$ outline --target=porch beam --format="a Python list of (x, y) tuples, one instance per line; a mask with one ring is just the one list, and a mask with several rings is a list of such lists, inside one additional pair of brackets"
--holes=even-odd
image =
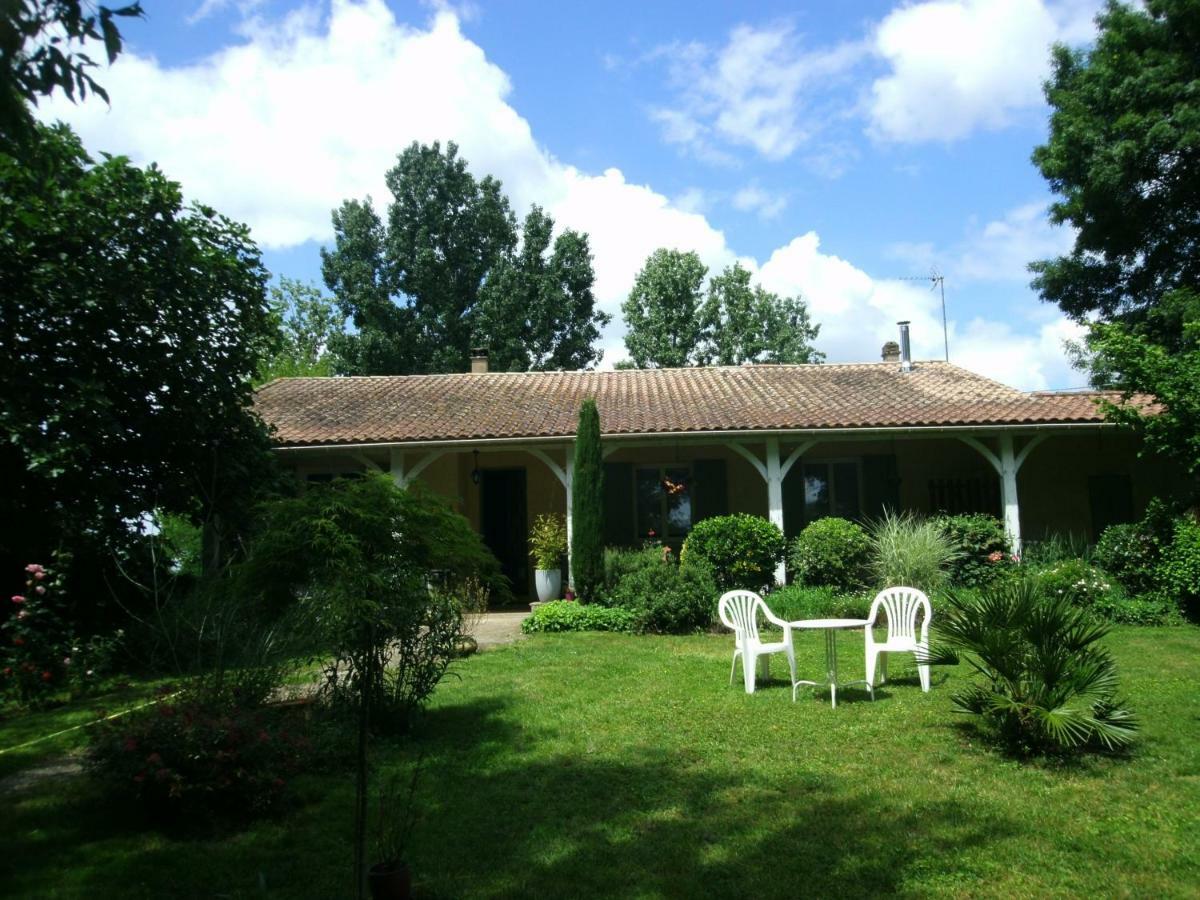
[(725, 442), (728, 447), (738, 453), (750, 462), (765, 481), (769, 478), (766, 465), (752, 452), (739, 442)]
[(360, 452), (354, 452), (350, 454), (353, 459), (363, 465), (366, 470), (380, 472), (384, 471), (377, 463), (365, 454)]
[[(768, 511), (770, 520), (783, 534), (784, 526), (783, 496), (782, 491), (783, 474), (780, 459), (779, 438), (771, 437), (766, 440), (767, 461), (765, 469), (768, 493)], [(780, 561), (775, 572), (775, 580), (778, 585), (786, 584), (786, 568), (784, 563)], [(794, 462), (795, 454), (789, 461)]]
[(419, 460), (406, 474), (402, 486), (406, 486), (410, 483), (431, 464), (452, 451), (448, 449), (431, 451)]
[(1014, 553), (1020, 556), (1022, 540), (1020, 522), (1019, 495), (1017, 479), (1018, 472), (1032, 451), (1046, 439), (1046, 433), (1036, 434), (1028, 440), (1019, 452), (1015, 452), (1014, 436), (1010, 433), (999, 435), (997, 440), (999, 451), (998, 455), (974, 436), (960, 435), (959, 439), (979, 452), (995, 470), (1000, 478), (1004, 523)]
[(389, 455), (389, 471), (395, 483), (402, 488), (405, 484), (404, 455), (404, 450), (397, 448), (391, 448)]
[(1048, 438), (1044, 432), (1036, 435), (1028, 441), (1018, 454), (1015, 461), (1016, 467), (1018, 471), (1020, 470), (1031, 451)]
[(810, 440), (802, 443), (791, 452), (787, 458), (782, 464), (781, 469), (781, 477), (785, 479), (793, 466), (803, 455), (808, 450), (818, 442), (814, 440)]
[(573, 590), (574, 586), (573, 581), (573, 489), (574, 464), (573, 453), (568, 452), (565, 461), (565, 474), (564, 485), (566, 497), (566, 511), (565, 515), (567, 536), (567, 588)]
[(542, 449), (534, 447), (526, 447), (525, 450), (545, 464), (558, 479), (563, 486), (567, 488), (569, 481), (569, 472), (571, 464), (571, 448), (567, 449), (566, 453), (567, 469), (561, 466)]

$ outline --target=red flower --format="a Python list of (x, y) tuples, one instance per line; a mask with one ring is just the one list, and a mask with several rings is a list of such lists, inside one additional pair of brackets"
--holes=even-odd
[(5, 667), (4, 671), (3, 669), (3, 674), (6, 676), (11, 676), (12, 674), (12, 668), (10, 667)]
[(150, 754), (147, 758), (147, 763), (154, 765), (161, 765), (162, 761), (162, 758), (160, 754), (156, 752)]
[(43, 671), (41, 677), (43, 681), (48, 681), (52, 680), (52, 675), (50, 671)]
[(138, 744), (137, 740), (132, 737), (127, 737), (124, 741), (124, 750), (128, 752), (132, 752), (137, 750)]
[(18, 636), (13, 638), (13, 644), (16, 646), (23, 646), (25, 643), (24, 639)]
[(276, 777), (273, 781), (274, 787), (281, 788), (285, 786), (285, 781), (281, 778)]
[(16, 604), (21, 604), (26, 602), (26, 598), (21, 595), (14, 595), (11, 597), (11, 601)]
[(145, 778), (145, 772), (140, 772), (134, 775), (132, 779), (135, 783), (142, 783)]

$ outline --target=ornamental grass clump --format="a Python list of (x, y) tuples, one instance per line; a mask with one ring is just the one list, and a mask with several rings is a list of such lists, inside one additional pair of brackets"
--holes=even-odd
[(1029, 578), (1003, 582), (976, 595), (948, 592), (938, 613), (937, 645), (929, 657), (931, 664), (955, 664), (964, 658), (976, 678), (952, 697), (958, 712), (979, 716), (1008, 749), (1021, 754), (1074, 752), (1091, 749), (1120, 750), (1133, 742), (1138, 726), (1135, 718), (1118, 697), (1117, 669), (1109, 652), (1101, 643), (1110, 628), (1064, 597), (1047, 595), (1039, 580)]
[(917, 517), (908, 512), (898, 515), (888, 512), (870, 526), (873, 545), (871, 571), (878, 586), (883, 587), (903, 585), (917, 588), (928, 594), (938, 590), (947, 583), (951, 566), (959, 556), (953, 544), (936, 521)]

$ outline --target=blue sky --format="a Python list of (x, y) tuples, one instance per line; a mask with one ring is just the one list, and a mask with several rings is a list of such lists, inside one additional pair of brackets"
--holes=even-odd
[[(945, 275), (952, 361), (1028, 389), (1081, 386), (1083, 379), (1065, 360), (1061, 342), (1078, 331), (1028, 289), (1027, 261), (1067, 250), (1073, 237), (1045, 221), (1049, 194), (1029, 155), (1045, 135), (1047, 112), (1040, 90), (1052, 41), (1087, 44), (1097, 3), (1086, 0), (943, 0), (901, 3), (732, 4), (727, 2), (563, 4), (519, 0), (456, 6), (362, 0), (291, 2), (284, 0), (149, 0), (146, 21), (126, 23), (127, 53), (102, 78), (113, 104), (45, 103), (43, 115), (71, 121), (89, 147), (159, 164), (187, 193), (250, 225), (274, 274), (319, 281), (319, 247), (330, 240), (329, 211), (344, 198), (368, 196), (384, 204), (383, 172), (410, 141), (455, 140), (476, 173), (500, 176), (519, 214), (536, 201), (560, 223), (591, 234), (600, 305), (614, 313), (646, 255), (660, 245), (696, 250), (714, 271), (739, 258), (773, 291), (804, 296), (823, 331), (817, 345), (834, 361), (873, 360), (901, 317), (913, 320), (917, 356), (941, 357), (939, 297), (918, 279), (936, 267)], [(623, 355), (619, 317), (604, 338), (608, 366)]]

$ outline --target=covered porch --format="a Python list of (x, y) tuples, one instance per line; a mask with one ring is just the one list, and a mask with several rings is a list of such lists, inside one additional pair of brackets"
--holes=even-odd
[[(605, 437), (605, 543), (612, 546), (634, 546), (652, 539), (678, 550), (693, 524), (707, 517), (739, 512), (769, 517), (790, 539), (814, 519), (832, 515), (864, 521), (890, 510), (936, 513), (985, 512), (1003, 519), (1015, 546), (1056, 532), (1094, 540), (1106, 525), (1135, 518), (1153, 495), (1171, 490), (1171, 478), (1163, 467), (1137, 458), (1135, 441), (1104, 423), (1011, 428), (925, 428), (759, 433), (751, 432)], [(368, 470), (389, 472), (401, 486), (418, 480), (450, 501), (476, 528), (499, 558), (519, 597), (531, 593), (532, 567), (526, 542), (534, 518), (544, 513), (562, 513), (571, 527), (572, 443), (568, 440), (508, 440), (394, 443), (338, 447), (283, 448), (284, 458), (303, 480), (321, 480)], [(775, 575), (782, 584), (788, 574), (782, 565)]]

